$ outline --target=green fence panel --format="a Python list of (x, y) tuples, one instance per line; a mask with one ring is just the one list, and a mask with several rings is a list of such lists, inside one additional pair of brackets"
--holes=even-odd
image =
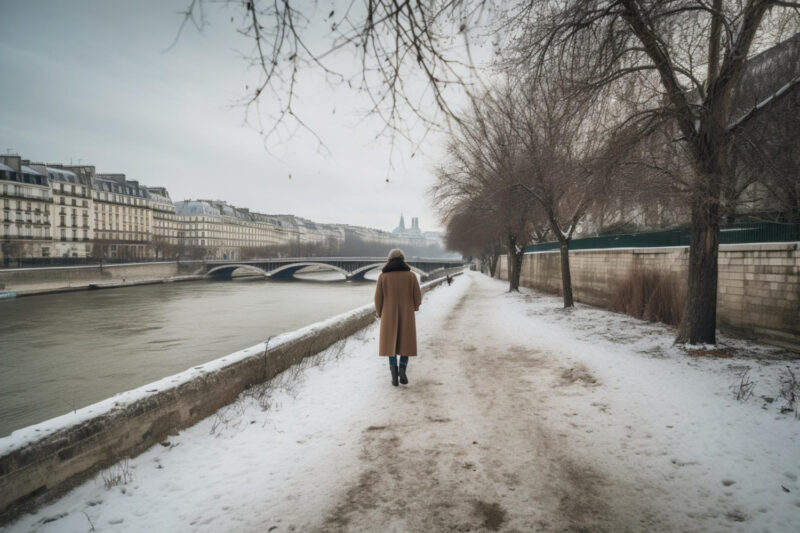
[[(684, 246), (688, 246), (690, 241), (690, 230), (687, 226), (663, 231), (632, 234), (623, 234), (592, 237), (571, 240), (569, 247), (572, 250), (602, 249), (617, 248), (634, 248)], [(800, 241), (800, 223), (748, 222), (727, 225), (722, 227), (720, 231), (720, 244), (737, 244)], [(524, 252), (538, 252), (559, 250), (559, 243), (556, 241), (536, 244), (525, 247)]]

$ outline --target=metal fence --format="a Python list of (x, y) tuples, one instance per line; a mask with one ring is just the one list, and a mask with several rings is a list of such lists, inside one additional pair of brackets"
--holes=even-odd
[[(682, 227), (663, 231), (632, 234), (624, 234), (582, 238), (572, 240), (569, 244), (570, 250), (602, 249), (615, 248), (634, 248), (684, 246), (688, 246), (690, 241), (690, 227)], [(720, 228), (719, 244), (737, 244), (800, 241), (800, 223), (752, 222), (729, 224)], [(537, 252), (559, 250), (559, 243), (556, 241), (536, 244), (525, 247), (524, 252)]]

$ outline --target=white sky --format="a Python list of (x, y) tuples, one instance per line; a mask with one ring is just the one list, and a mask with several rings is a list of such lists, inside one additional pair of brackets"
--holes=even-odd
[(395, 145), (394, 168), (389, 165), (389, 140), (375, 137), (382, 124), (374, 117), (363, 118), (367, 103), (356, 94), (306, 77), (298, 107), (327, 144), (330, 153), (322, 153), (310, 136), (301, 134), (267, 151), (257, 131), (243, 124), (244, 110), (231, 104), (246, 95), (245, 84), (254, 79), (240, 53), (249, 51), (252, 43), (237, 33), (230, 8), (207, 5), (210, 25), (200, 33), (188, 25), (176, 47), (164, 53), (175, 36), (188, 0), (153, 0), (130, 2), (119, 0), (0, 0), (0, 117), (0, 151), (17, 153), (34, 161), (93, 164), (99, 172), (120, 172), (149, 186), (166, 186), (174, 201), (191, 198), (218, 199), (265, 213), (291, 213), (321, 222), (347, 223), (392, 230), (402, 211), (406, 217), (419, 216), (422, 230), (438, 229), (439, 223), (426, 194), (442, 144), (441, 136), (431, 135), (413, 159), (409, 145)]

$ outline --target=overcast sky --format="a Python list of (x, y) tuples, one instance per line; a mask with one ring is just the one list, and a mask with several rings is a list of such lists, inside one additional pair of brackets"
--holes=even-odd
[(267, 149), (257, 131), (243, 124), (244, 110), (233, 105), (254, 77), (240, 56), (253, 45), (237, 33), (228, 7), (208, 6), (209, 24), (201, 33), (188, 26), (175, 47), (165, 52), (174, 39), (188, 0), (0, 0), (0, 91), (2, 106), (0, 125), (0, 151), (16, 153), (35, 161), (94, 164), (99, 172), (121, 172), (145, 185), (166, 187), (174, 201), (191, 198), (218, 199), (265, 213), (290, 213), (321, 222), (347, 223), (392, 230), (402, 211), (406, 217), (419, 216), (422, 230), (437, 229), (440, 224), (426, 194), (442, 144), (440, 136), (431, 136), (415, 158), (407, 145), (396, 146), (393, 169), (389, 165), (389, 140), (375, 138), (381, 126), (375, 117), (363, 119), (366, 104), (357, 94), (313, 81), (303, 88), (299, 107), (330, 148), (327, 154), (306, 134)]

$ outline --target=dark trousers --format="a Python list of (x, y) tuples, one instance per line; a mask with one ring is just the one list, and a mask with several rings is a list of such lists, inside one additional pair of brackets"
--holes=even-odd
[[(389, 358), (389, 362), (391, 367), (397, 367), (398, 365), (397, 356), (390, 356)], [(400, 356), (399, 366), (406, 367), (408, 364), (408, 356)]]

